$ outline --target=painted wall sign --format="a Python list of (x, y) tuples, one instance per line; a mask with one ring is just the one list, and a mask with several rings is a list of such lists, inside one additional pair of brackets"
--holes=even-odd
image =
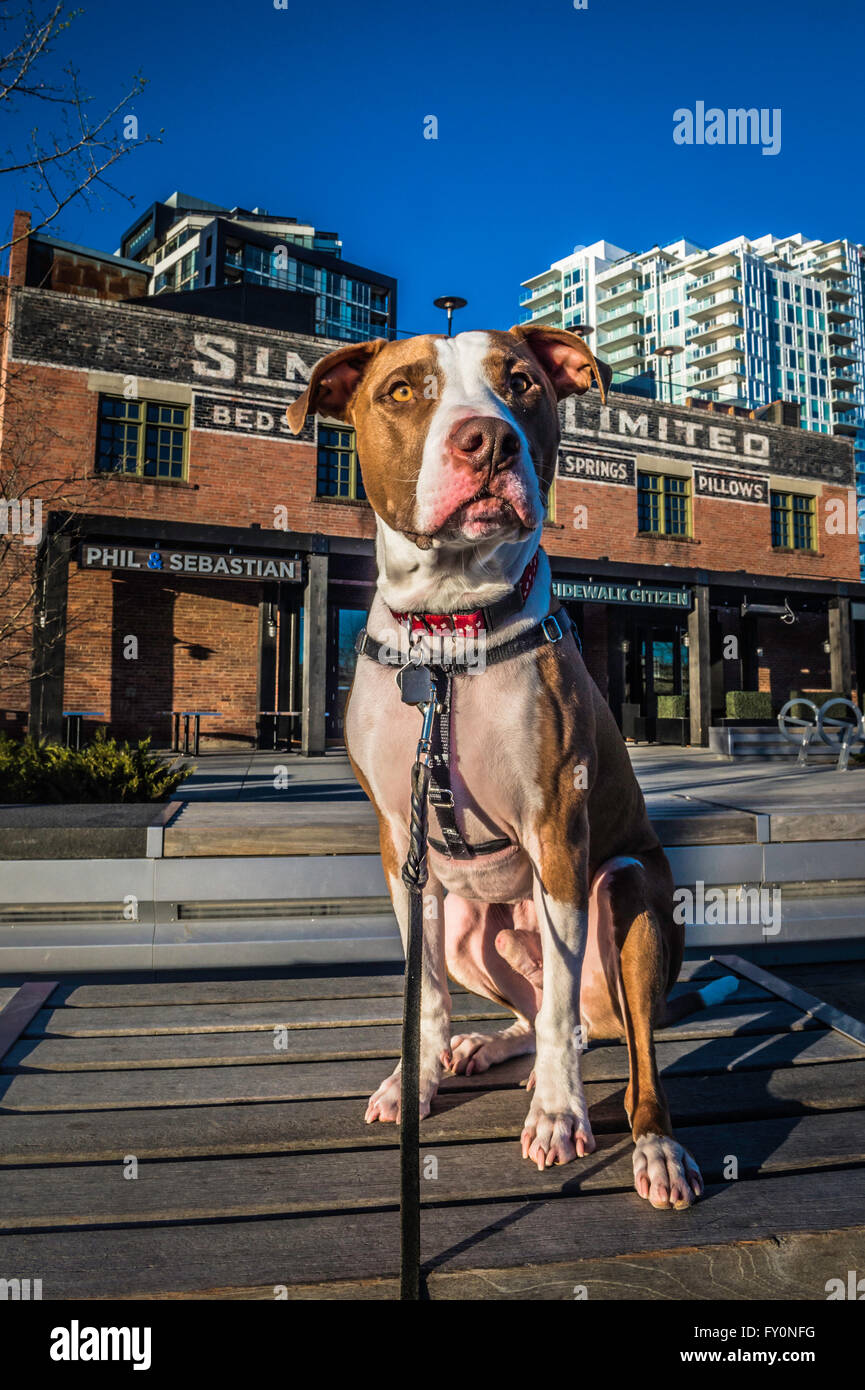
[(100, 544), (83, 543), (79, 549), (78, 561), (80, 568), (132, 571), (154, 574), (214, 579), (228, 578), (253, 581), (268, 580), (300, 582), (302, 578), (302, 562), (271, 557), (230, 554), (226, 552), (208, 552), (169, 550), (152, 550)]
[(604, 584), (591, 582), (554, 580), (552, 586), (553, 594), (556, 598), (583, 601), (670, 607), (690, 610), (692, 602), (692, 590), (613, 583)]
[(314, 417), (309, 417), (299, 435), (292, 435), (285, 418), (285, 410), (290, 401), (239, 395), (214, 396), (197, 392), (193, 392), (193, 428), (240, 434), (248, 434), (266, 437), (284, 437), (291, 440), (309, 443), (314, 442)]
[(853, 450), (849, 440), (692, 407), (685, 407), (647, 397), (638, 398), (612, 389), (603, 405), (596, 389), (579, 396), (568, 397), (560, 407), (563, 452), (624, 451), (661, 463), (666, 458), (705, 467), (760, 474), (770, 469), (782, 475), (815, 477), (826, 483), (852, 483), (854, 476)]
[(635, 457), (584, 448), (560, 448), (558, 452), (557, 473), (561, 477), (634, 486), (635, 482)]
[(769, 504), (769, 479), (756, 475), (716, 470), (699, 466), (694, 468), (693, 483), (694, 496), (702, 496), (755, 504)]

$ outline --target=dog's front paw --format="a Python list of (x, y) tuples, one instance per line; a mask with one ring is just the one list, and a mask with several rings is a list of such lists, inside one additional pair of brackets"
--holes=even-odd
[[(370, 1098), (365, 1114), (366, 1124), (377, 1121), (399, 1123), (401, 1107), (401, 1074), (399, 1066), (389, 1077), (385, 1079)], [(421, 1073), (419, 1095), (420, 1099), (419, 1112), (421, 1120), (430, 1113), (431, 1103), (438, 1089), (439, 1076)]]
[(651, 1134), (643, 1136), (636, 1141), (633, 1162), (636, 1192), (658, 1209), (684, 1209), (691, 1205), (703, 1192), (703, 1182), (699, 1168), (689, 1153), (672, 1137)]
[(542, 1106), (536, 1097), (532, 1102), (521, 1137), (522, 1156), (536, 1163), (539, 1172), (554, 1164), (564, 1164), (593, 1152), (596, 1146), (585, 1105), (573, 1104), (560, 1108)]

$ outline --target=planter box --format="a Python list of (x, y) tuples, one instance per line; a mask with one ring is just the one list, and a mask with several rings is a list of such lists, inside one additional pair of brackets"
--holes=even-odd
[(656, 738), (659, 743), (685, 746), (689, 743), (690, 729), (690, 720), (686, 718), (666, 718), (658, 717), (656, 721)]
[(717, 727), (732, 728), (746, 727), (753, 728), (777, 728), (777, 718), (774, 717), (765, 719), (745, 718), (736, 718), (724, 717), (714, 722)]

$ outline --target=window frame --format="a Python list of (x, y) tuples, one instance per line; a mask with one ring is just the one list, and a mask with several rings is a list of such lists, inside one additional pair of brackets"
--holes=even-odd
[[(95, 477), (121, 479), (175, 486), (188, 482), (191, 425), (190, 420), (190, 404), (186, 402), (160, 400), (148, 397), (127, 397), (110, 392), (99, 393), (97, 412), (97, 427), (94, 469)], [(137, 430), (135, 470), (100, 468), (102, 423), (113, 419)], [(145, 472), (148, 429), (159, 431), (167, 429), (182, 434), (181, 475), (177, 477)], [(126, 407), (133, 405), (139, 406), (139, 419), (130, 419), (127, 415), (110, 417), (102, 415), (105, 401), (119, 402)], [(148, 421), (148, 411), (150, 407), (160, 410), (182, 411), (184, 416), (183, 424)], [(124, 453), (124, 459), (132, 456)], [(160, 443), (157, 437), (157, 452)], [(158, 457), (155, 461), (158, 470)]]
[[(801, 494), (793, 491), (770, 489), (770, 535), (772, 548), (776, 550), (815, 554), (817, 550), (816, 539), (816, 498), (811, 494)], [(807, 517), (808, 529), (808, 545), (797, 544), (797, 517)], [(783, 538), (776, 541), (776, 518), (780, 515), (783, 519)], [(796, 503), (806, 503), (804, 507), (797, 507)]]
[[(638, 469), (636, 483), (637, 505), (637, 533), (639, 537), (654, 536), (661, 536), (668, 539), (689, 539), (693, 537), (693, 496), (690, 476), (657, 472), (647, 469)], [(641, 496), (645, 492), (657, 497), (658, 528), (644, 528), (641, 524)], [(673, 498), (684, 501), (685, 520), (684, 529), (667, 529), (667, 502)], [(657, 486), (649, 488), (640, 486), (643, 478), (657, 480)], [(671, 489), (669, 483), (682, 484), (681, 490)]]
[[(343, 422), (327, 419), (318, 419), (316, 434), (316, 500), (341, 503), (351, 502), (369, 505), (363, 484), (362, 476), (357, 453), (357, 437), (356, 430)], [(340, 455), (348, 455), (349, 492), (345, 493), (328, 493), (320, 490), (321, 472), (322, 467), (321, 452), (323, 448)], [(326, 443), (322, 437), (324, 431), (351, 436), (348, 445)]]

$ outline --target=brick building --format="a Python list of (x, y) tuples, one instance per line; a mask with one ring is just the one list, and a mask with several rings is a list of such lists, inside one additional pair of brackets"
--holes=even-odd
[[(0, 588), (8, 656), (0, 665), (0, 725), (60, 735), (65, 710), (87, 711), (119, 733), (168, 738), (172, 711), (214, 711), (202, 724), (208, 737), (240, 745), (290, 736), (308, 753), (340, 740), (345, 696), (353, 667), (353, 641), (372, 596), (374, 519), (365, 498), (351, 430), (319, 418), (295, 439), (284, 424), (284, 408), (303, 388), (316, 359), (339, 344), (306, 332), (275, 330), (271, 306), (264, 323), (232, 321), (199, 291), (172, 297), (171, 309), (131, 292), (127, 299), (80, 293), (28, 284), (25, 240), (14, 247), (4, 311), (3, 356), (8, 385), (2, 424), (2, 480), (23, 479), (17, 501), (41, 500), (41, 534), (11, 538), (21, 573)], [(659, 694), (689, 694), (692, 741), (704, 742), (729, 688), (770, 689), (777, 707), (796, 689), (862, 690), (865, 589), (859, 584), (852, 447), (849, 442), (755, 420), (613, 393), (605, 408), (594, 391), (562, 404), (563, 441), (544, 544), (552, 560), (555, 589), (579, 623), (587, 663), (627, 733), (652, 737)], [(37, 577), (27, 642), (9, 645), (10, 606), (27, 599), (27, 564)], [(105, 265), (105, 278), (116, 283), (118, 266)]]

